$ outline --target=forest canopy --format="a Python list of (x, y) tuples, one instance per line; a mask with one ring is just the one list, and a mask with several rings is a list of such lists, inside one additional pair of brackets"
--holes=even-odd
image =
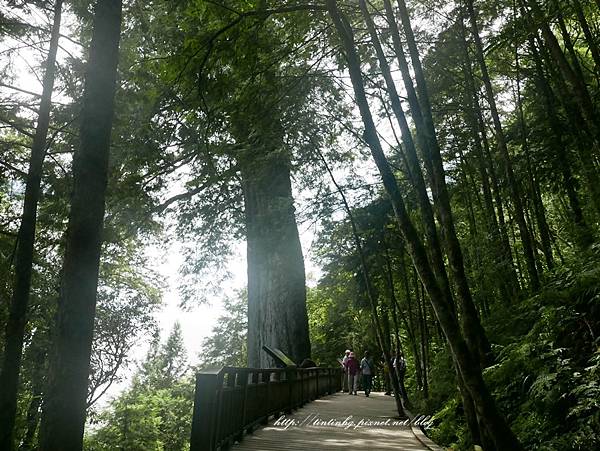
[[(591, 450), (600, 447), (600, 12), (599, 0), (438, 0), (8, 0), (0, 10), (0, 450), (123, 449), (188, 450), (196, 371), (215, 366), (269, 367), (273, 363), (261, 346), (279, 346), (298, 364), (307, 358), (322, 366), (335, 366), (345, 349), (367, 350), (388, 364), (394, 354), (405, 354), (407, 398), (400, 400), (396, 376), (392, 377), (399, 413), (404, 407), (435, 416), (430, 435), (438, 444), (453, 449)], [(180, 243), (179, 294), (183, 308), (216, 299), (225, 310), (196, 356), (187, 356), (179, 323), (162, 340), (158, 325), (167, 285), (148, 257), (148, 248)], [(228, 295), (222, 290), (239, 243), (246, 245), (248, 288)], [(127, 387), (109, 401), (105, 393), (127, 377)], [(141, 342), (149, 344), (145, 358), (134, 362), (133, 350)], [(308, 260), (319, 278), (307, 281)]]

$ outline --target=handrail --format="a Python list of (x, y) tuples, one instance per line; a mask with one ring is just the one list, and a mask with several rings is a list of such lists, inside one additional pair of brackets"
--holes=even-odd
[(270, 417), (289, 412), (321, 396), (342, 390), (342, 368), (248, 368), (224, 367), (216, 369), (210, 369), (197, 374), (190, 446), (190, 451), (214, 451), (227, 448), (236, 440), (240, 440), (246, 432), (250, 432), (259, 424), (266, 424)]

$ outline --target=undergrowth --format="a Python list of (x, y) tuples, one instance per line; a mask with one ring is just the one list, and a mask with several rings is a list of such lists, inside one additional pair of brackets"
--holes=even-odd
[[(517, 304), (498, 306), (485, 323), (495, 356), (495, 364), (485, 369), (484, 376), (501, 409), (525, 448), (546, 451), (592, 450), (600, 448), (600, 302), (600, 248), (596, 247), (584, 263), (565, 264), (553, 273), (540, 293)], [(435, 427), (426, 432), (439, 444), (455, 450), (467, 450), (470, 446), (450, 359), (442, 350), (433, 362), (430, 377), (432, 389), (430, 399), (426, 401), (417, 399), (416, 403), (423, 410), (435, 413)], [(447, 390), (450, 384), (454, 384), (454, 390)]]

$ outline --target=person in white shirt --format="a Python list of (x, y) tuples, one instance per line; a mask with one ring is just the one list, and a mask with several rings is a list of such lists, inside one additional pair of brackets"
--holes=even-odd
[(348, 378), (346, 366), (346, 363), (348, 359), (349, 355), (351, 351), (347, 349), (343, 358), (341, 361), (341, 363), (343, 370), (343, 392), (348, 392)]

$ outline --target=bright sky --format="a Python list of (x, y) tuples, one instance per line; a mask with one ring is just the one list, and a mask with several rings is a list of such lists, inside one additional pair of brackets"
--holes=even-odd
[[(164, 307), (156, 313), (156, 318), (161, 330), (162, 337), (166, 338), (176, 321), (180, 323), (190, 363), (197, 363), (202, 341), (209, 336), (219, 316), (224, 313), (223, 306), (223, 299), (228, 295), (233, 295), (235, 291), (246, 287), (247, 281), (246, 254), (246, 247), (245, 242), (240, 242), (235, 247), (236, 254), (229, 262), (228, 267), (231, 277), (222, 287), (222, 293), (211, 300), (209, 304), (196, 305), (182, 310), (179, 306), (181, 300), (179, 294), (178, 288), (181, 283), (178, 276), (178, 269), (184, 261), (178, 243), (173, 244), (165, 253), (154, 248), (147, 248), (147, 254), (161, 262), (154, 267), (158, 273), (165, 277), (167, 286), (163, 294), (164, 298)], [(320, 274), (320, 270), (310, 258), (310, 248), (314, 235), (314, 229), (307, 229), (300, 226), (299, 230), (305, 261), (308, 284), (314, 283)], [(138, 350), (136, 354), (140, 359), (144, 354), (144, 350)]]

